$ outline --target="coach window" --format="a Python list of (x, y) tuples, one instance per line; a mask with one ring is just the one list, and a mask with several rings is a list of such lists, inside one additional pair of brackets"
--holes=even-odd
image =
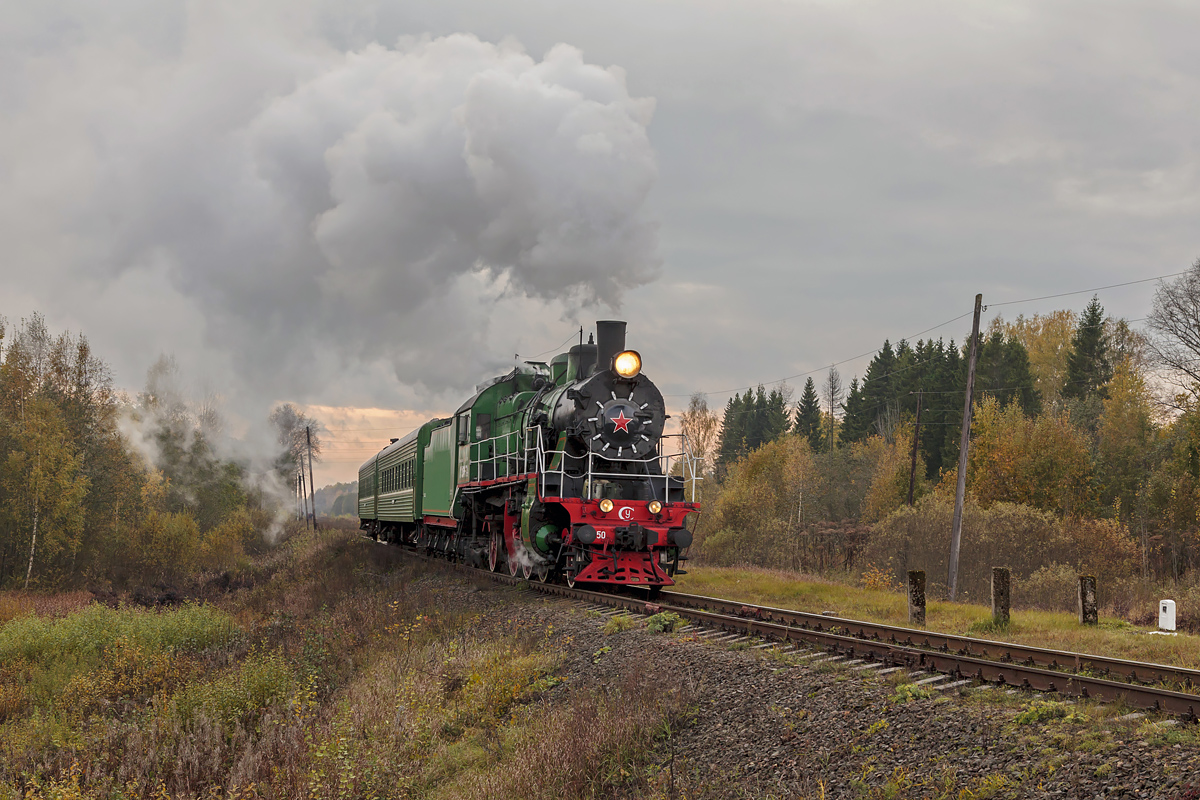
[(470, 412), (465, 412), (459, 416), (457, 439), (459, 445), (465, 445), (469, 443), (469, 422)]
[(476, 431), (475, 435), (477, 441), (482, 441), (491, 438), (490, 428), (491, 418), (490, 414), (476, 414)]

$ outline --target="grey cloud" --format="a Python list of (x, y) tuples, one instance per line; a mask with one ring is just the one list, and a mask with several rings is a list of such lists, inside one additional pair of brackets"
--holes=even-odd
[[(1183, 270), (1195, 259), (1200, 193), (1200, 51), (1193, 42), (1200, 11), (1185, 3), (719, 2), (715, 0), (616, 0), (606, 4), (468, 0), (315, 0), (236, 13), (218, 4), (151, 4), (122, 15), (86, 3), (45, 20), (0, 18), (0, 27), (27, 32), (1, 41), (0, 56), (21, 70), (0, 69), (0, 88), (15, 112), (0, 125), (0, 232), (18, 259), (60, 277), (54, 286), (25, 275), (12, 283), (27, 297), (52, 298), (85, 323), (87, 293), (70, 285), (111, 286), (114, 264), (139, 298), (170, 287), (151, 327), (184, 344), (200, 318), (209, 333), (203, 360), (264, 397), (312, 396), (329, 403), (444, 405), (516, 351), (540, 351), (562, 339), (587, 302), (617, 303), (667, 393), (730, 387), (815, 368), (968, 311), (975, 291), (993, 303)], [(1152, 285), (1101, 295), (1112, 313), (1145, 316)], [(385, 380), (397, 365), (426, 383)], [(320, 389), (299, 381), (311, 362)], [(962, 340), (962, 324), (934, 332)], [(462, 31), (480, 38), (440, 41)], [(448, 321), (446, 307), (470, 310)], [(416, 334), (436, 327), (437, 342)], [(367, 333), (387, 330), (382, 346)]]
[[(541, 313), (558, 317), (582, 306), (616, 306), (628, 289), (653, 281), (658, 272), (657, 229), (644, 204), (658, 170), (646, 132), (654, 101), (630, 96), (621, 70), (587, 64), (578, 50), (564, 44), (535, 59), (510, 40), (496, 45), (468, 35), (411, 38), (341, 54), (305, 37), (249, 42), (251, 27), (227, 43), (211, 30), (215, 20), (193, 6), (186, 37), (175, 57), (157, 59), (126, 40), (62, 46), (83, 71), (109, 71), (109, 77), (85, 76), (71, 107), (46, 99), (32, 102), (28, 118), (77, 126), (60, 145), (74, 159), (71, 191), (55, 192), (40, 211), (82, 240), (79, 255), (63, 253), (52, 266), (60, 274), (102, 286), (131, 274), (167, 274), (179, 296), (203, 315), (207, 346), (231, 358), (241, 386), (257, 397), (304, 390), (303, 367), (319, 347), (328, 365), (390, 360), (401, 385), (424, 387), (427, 396), (474, 384), (478, 371), (505, 359), (490, 344), (492, 309), (503, 299), (534, 298)], [(61, 85), (71, 70), (50, 64), (41, 76), (42, 86)], [(41, 169), (52, 169), (52, 156), (43, 149)]]

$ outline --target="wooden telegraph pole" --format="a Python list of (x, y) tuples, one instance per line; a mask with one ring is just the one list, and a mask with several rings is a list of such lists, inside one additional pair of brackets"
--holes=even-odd
[(306, 438), (308, 454), (310, 491), (312, 495), (312, 504), (313, 526), (313, 530), (319, 530), (315, 510), (315, 479), (313, 475), (312, 449), (310, 428), (306, 426)]
[(304, 517), (306, 525), (306, 531), (309, 527), (308, 496), (305, 484), (305, 478), (302, 463), (299, 478), (300, 476), (300, 488), (302, 500), (302, 508), (304, 513)]
[(972, 330), (969, 352), (968, 369), (958, 467), (957, 485), (949, 562), (948, 589), (949, 598), (952, 602), (956, 596), (961, 533), (970, 431), (972, 415), (973, 386), (975, 375), (978, 350), (978, 336), (983, 294), (977, 294), (975, 300)]
[(917, 460), (919, 437), (919, 430), (921, 418), (923, 392), (918, 390), (917, 395), (918, 400), (917, 404), (916, 419), (914, 428), (910, 472), (910, 481), (907, 502), (910, 507), (914, 505), (915, 474)]

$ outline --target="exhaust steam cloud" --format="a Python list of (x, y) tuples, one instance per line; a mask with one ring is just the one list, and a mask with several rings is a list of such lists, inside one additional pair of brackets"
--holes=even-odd
[[(393, 48), (372, 44), (351, 53), (270, 30), (230, 37), (225, 13), (192, 6), (177, 49), (169, 53), (116, 36), (81, 44), (64, 37), (54, 58), (33, 58), (5, 94), (14, 97), (15, 123), (0, 125), (4, 140), (24, 139), (24, 169), (9, 170), (15, 185), (44, 166), (25, 209), (0, 226), (59, 283), (78, 287), (77, 303), (90, 297), (136, 305), (150, 328), (166, 329), (181, 316), (148, 300), (165, 283), (203, 327), (205, 344), (237, 373), (227, 392), (249, 417), (281, 399), (308, 400), (314, 385), (384, 376), (428, 396), (458, 393), (511, 355), (488, 346), (538, 322), (552, 323), (590, 305), (618, 306), (624, 292), (658, 275), (657, 228), (645, 207), (658, 170), (647, 132), (655, 101), (629, 95), (622, 69), (587, 64), (578, 48), (559, 44), (537, 60), (513, 42), (489, 43), (470, 35), (402, 39)], [(169, 343), (146, 348), (142, 365), (169, 348), (186, 364), (194, 360)]]

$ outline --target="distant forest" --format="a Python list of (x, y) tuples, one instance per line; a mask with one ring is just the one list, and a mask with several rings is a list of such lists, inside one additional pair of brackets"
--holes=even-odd
[[(790, 389), (784, 385), (767, 391), (763, 385), (729, 399), (723, 414), (717, 464), (722, 468), (788, 432), (800, 433), (817, 452), (857, 443), (877, 435), (890, 439), (903, 420), (915, 425), (918, 402), (921, 407), (919, 453), (929, 480), (956, 466), (967, 377), (967, 348), (939, 339), (892, 343), (886, 339), (869, 364), (861, 381), (856, 376), (846, 385), (837, 369), (830, 369), (819, 392), (815, 381), (808, 377), (799, 399), (789, 408)], [(1006, 323), (998, 317), (980, 337), (974, 391), (977, 401), (991, 397), (1004, 406), (1016, 405), (1027, 418), (1046, 412), (1069, 415), (1091, 428), (1102, 413), (1101, 404), (1115, 370), (1124, 365), (1139, 371), (1146, 367), (1146, 339), (1122, 320), (1105, 319), (1100, 302), (1094, 298), (1077, 320), (1074, 312), (1064, 311)]]
[(314, 494), (314, 506), (318, 515), (335, 516), (349, 515), (357, 516), (357, 503), (358, 481), (341, 482), (328, 485), (317, 490)]
[[(246, 555), (271, 544), (291, 512), (292, 485), (305, 428), (315, 423), (289, 404), (278, 406), (266, 421), (278, 441), (278, 450), (262, 455), (259, 465), (233, 453), (215, 397), (191, 399), (181, 390), (183, 380), (176, 362), (164, 356), (148, 370), (145, 388), (131, 397), (114, 388), (109, 369), (82, 334), (52, 333), (38, 314), (13, 326), (0, 316), (0, 587), (41, 587), (77, 585), (105, 588), (173, 581), (198, 569), (223, 570), (240, 563)], [(320, 436), (313, 436), (313, 452), (320, 454)]]
[[(1026, 596), (1053, 607), (1068, 604), (1077, 571), (1101, 574), (1116, 597), (1151, 596), (1156, 581), (1180, 582), (1193, 586), (1200, 607), (1200, 310), (1200, 261), (1177, 279), (1160, 284), (1144, 333), (1106, 314), (1097, 297), (1078, 312), (1067, 309), (1008, 320), (995, 316), (980, 332), (967, 477), (967, 506), (963, 548), (968, 594), (984, 595), (991, 566), (1011, 566)], [(905, 569), (927, 569), (934, 593), (944, 579), (965, 396), (968, 347), (962, 341), (885, 341), (861, 375), (846, 382), (835, 367), (805, 382), (797, 398), (789, 385), (760, 386), (732, 396), (721, 411), (708, 409), (706, 396), (695, 395), (681, 422), (703, 463), (705, 512), (698, 523), (695, 554), (710, 563), (758, 565), (821, 572), (901, 576)]]

